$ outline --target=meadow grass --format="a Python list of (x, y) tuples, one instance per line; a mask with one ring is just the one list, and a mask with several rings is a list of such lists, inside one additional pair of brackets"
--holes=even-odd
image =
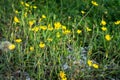
[[(104, 0), (97, 0), (95, 1), (87, 0), (32, 0), (18, 1), (20, 0), (5, 0), (7, 1), (2, 0), (0, 3), (0, 10), (1, 8), (0, 15), (0, 29), (1, 33), (0, 38), (0, 47), (1, 51), (0, 60), (0, 79), (15, 80), (27, 80), (26, 75), (32, 80), (97, 80), (119, 80), (120, 78), (119, 76), (120, 72), (119, 67), (120, 69), (120, 31), (119, 33), (120, 27), (120, 12), (118, 8), (120, 7), (120, 0), (110, 0), (112, 1)], [(4, 45), (6, 45), (4, 41), (8, 41), (11, 42), (7, 46), (10, 50), (4, 51)], [(12, 46), (9, 45), (12, 44)]]

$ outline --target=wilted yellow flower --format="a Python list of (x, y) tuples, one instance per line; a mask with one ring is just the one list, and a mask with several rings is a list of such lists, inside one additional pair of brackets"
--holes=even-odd
[(60, 37), (60, 33), (58, 31), (56, 34), (57, 39), (58, 38)]
[(34, 47), (32, 45), (30, 48), (30, 51), (33, 51), (34, 49)]
[(85, 14), (85, 11), (82, 10), (81, 13), (84, 14)]
[(97, 69), (99, 68), (99, 65), (97, 64), (93, 64), (92, 66)]
[(47, 17), (43, 14), (42, 17), (43, 19)]
[(66, 74), (62, 71), (60, 71), (59, 75), (61, 79), (66, 78)]
[(55, 29), (60, 29), (61, 27), (62, 26), (60, 22), (55, 22), (54, 25)]
[(98, 6), (98, 3), (94, 1), (91, 1), (91, 2), (94, 6)]
[(107, 28), (103, 26), (101, 29), (103, 30), (101, 31), (106, 31), (107, 29)]
[(120, 20), (117, 21), (113, 23), (117, 24), (115, 25), (119, 25), (120, 24)]
[(12, 45), (9, 45), (8, 49), (9, 47), (9, 50), (11, 50), (15, 49), (15, 45), (14, 44), (10, 44)]
[(79, 35), (82, 31), (78, 29), (77, 32)]
[(39, 46), (40, 48), (44, 48), (45, 46), (46, 45), (42, 42), (40, 42)]
[(92, 62), (93, 64), (92, 60), (88, 60), (87, 62), (89, 66), (92, 66)]
[(18, 18), (15, 16), (14, 18), (14, 22), (17, 23), (19, 23), (20, 22)]
[(14, 50), (15, 49), (15, 45), (11, 43), (8, 41), (3, 41), (1, 42), (0, 43), (0, 50), (5, 51), (6, 52), (10, 50)]
[(105, 26), (106, 25), (106, 21), (104, 20), (102, 20), (100, 24), (103, 26)]
[(22, 39), (17, 39), (14, 41), (18, 43), (22, 42)]
[(106, 36), (105, 34), (105, 39), (108, 41), (112, 40), (111, 39), (110, 35), (108, 33)]
[(92, 31), (89, 27), (86, 27), (86, 30), (89, 31), (87, 32)]
[(53, 39), (51, 38), (47, 38), (47, 40), (51, 42)]

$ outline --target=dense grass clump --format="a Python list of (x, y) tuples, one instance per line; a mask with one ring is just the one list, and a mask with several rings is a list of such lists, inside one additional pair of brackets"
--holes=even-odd
[(120, 0), (98, 0), (94, 1), (88, 0), (26, 0), (22, 1), (18, 0), (1, 0), (0, 5), (0, 64), (0, 79), (3, 80), (43, 80), (101, 80), (119, 80), (120, 78), (119, 76), (120, 72), (119, 67), (120, 69), (120, 31), (119, 33), (120, 27), (120, 16), (119, 18), (120, 13), (119, 9), (120, 5)]

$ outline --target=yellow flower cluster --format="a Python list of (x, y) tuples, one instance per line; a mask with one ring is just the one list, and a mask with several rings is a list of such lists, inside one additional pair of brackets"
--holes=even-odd
[(66, 75), (64, 72), (65, 71), (60, 71), (59, 75), (61, 79), (62, 80), (67, 80)]
[(28, 3), (26, 3), (22, 1), (20, 2), (22, 6), (23, 4), (23, 6), (32, 8), (36, 9), (38, 7), (34, 5), (32, 6)]
[(99, 68), (99, 65), (95, 63), (91, 60), (88, 60), (87, 62), (90, 67), (93, 67), (97, 69)]

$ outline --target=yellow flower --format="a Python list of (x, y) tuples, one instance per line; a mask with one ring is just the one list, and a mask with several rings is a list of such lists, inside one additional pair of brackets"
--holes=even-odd
[(22, 42), (22, 39), (17, 39), (14, 41), (18, 43)]
[(63, 34), (67, 34), (71, 33), (71, 31), (66, 29), (66, 30), (63, 31)]
[(98, 6), (98, 3), (94, 1), (91, 1), (91, 2), (94, 6)]
[(48, 30), (51, 31), (53, 30), (53, 27), (50, 26), (50, 24), (48, 24)]
[(107, 25), (106, 24), (106, 21), (102, 20), (100, 24), (103, 26)]
[(99, 68), (99, 65), (97, 64), (93, 64), (93, 67), (97, 69)]
[(40, 48), (44, 48), (45, 46), (46, 45), (42, 42), (40, 42), (39, 46)]
[(58, 38), (60, 37), (60, 33), (58, 31), (56, 34), (57, 39)]
[(42, 17), (43, 19), (47, 17), (43, 14)]
[(27, 12), (25, 12), (24, 15), (24, 17), (27, 17)]
[(29, 26), (31, 27), (35, 22), (35, 20), (31, 20), (30, 22), (29, 20)]
[(111, 39), (110, 35), (108, 33), (106, 36), (105, 34), (105, 39), (108, 41), (112, 40)]
[(27, 7), (31, 6), (27, 3), (25, 3), (25, 6)]
[(106, 31), (107, 29), (107, 28), (103, 26), (101, 29), (103, 30), (101, 31)]
[(38, 8), (36, 7), (38, 6), (33, 6), (34, 9)]
[(18, 10), (15, 10), (15, 13), (18, 14)]
[(61, 27), (62, 26), (60, 22), (55, 22), (54, 25), (55, 29), (60, 29)]
[(30, 51), (33, 51), (34, 49), (34, 47), (32, 45), (30, 48)]
[(120, 24), (120, 20), (117, 21), (113, 23), (117, 24), (115, 25), (119, 25)]
[(77, 32), (79, 35), (82, 31), (78, 29)]
[(31, 30), (35, 32), (38, 32), (39, 28), (40, 27), (33, 27)]
[(66, 26), (62, 25), (62, 30), (66, 30)]
[(89, 66), (92, 66), (92, 62), (93, 64), (92, 60), (88, 60), (87, 62)]
[(65, 77), (60, 80), (67, 80), (67, 78)]
[(51, 42), (53, 39), (51, 38), (47, 38), (47, 40)]
[(87, 32), (92, 31), (89, 27), (86, 27), (86, 30), (89, 31)]
[(20, 22), (18, 18), (15, 16), (14, 18), (14, 22), (17, 23), (19, 23)]
[(84, 14), (85, 14), (85, 11), (82, 10), (81, 13)]
[(45, 30), (47, 29), (47, 26), (40, 26), (40, 29)]
[(66, 74), (62, 71), (60, 71), (59, 75), (61, 79), (66, 78)]
[(23, 6), (24, 2), (23, 1), (20, 2)]
[(9, 47), (9, 50), (14, 50), (15, 49), (15, 45), (14, 44), (10, 44), (12, 45), (9, 45), (8, 49)]

